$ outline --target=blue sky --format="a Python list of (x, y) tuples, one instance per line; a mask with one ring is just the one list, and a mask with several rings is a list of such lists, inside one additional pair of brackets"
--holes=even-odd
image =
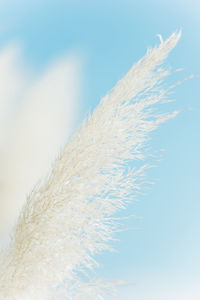
[(200, 128), (199, 79), (200, 61), (199, 57), (200, 49), (199, 31), (200, 27), (200, 5), (197, 0), (185, 1), (160, 1), (154, 0), (144, 1), (126, 0), (112, 1), (79, 1), (45, 1), (9, 1), (0, 1), (0, 48), (10, 43), (22, 45), (23, 51), (23, 60), (30, 65), (34, 72), (40, 74), (49, 64), (53, 60), (63, 56), (67, 53), (75, 53), (81, 62), (82, 92), (79, 107), (79, 115), (76, 125), (80, 122), (87, 112), (93, 110), (103, 95), (126, 73), (133, 63), (145, 54), (147, 47), (158, 44), (159, 40), (156, 35), (161, 34), (165, 39), (174, 31), (182, 29), (182, 36), (180, 42), (170, 55), (166, 63), (173, 69), (181, 68), (185, 70), (172, 76), (173, 81), (181, 80), (194, 73), (194, 78), (185, 82), (176, 88), (173, 97), (177, 101), (166, 105), (166, 109), (180, 109), (181, 113), (174, 119), (168, 122), (152, 135), (153, 139), (151, 145), (154, 150), (165, 149), (156, 168), (148, 172), (148, 178), (156, 180), (156, 184), (148, 189), (145, 196), (140, 197), (140, 201), (130, 206), (127, 213), (135, 213), (139, 218), (133, 219), (129, 225), (139, 229), (120, 233), (120, 243), (115, 244), (118, 252), (106, 254), (99, 259), (103, 266), (98, 273), (106, 277), (127, 280), (130, 284), (127, 289), (123, 288), (117, 299), (148, 299), (172, 299), (191, 299), (199, 299), (200, 291), (198, 284), (200, 277), (200, 262), (199, 258), (200, 248), (199, 234), (200, 230), (199, 176), (200, 162), (199, 158), (200, 148), (199, 136)]

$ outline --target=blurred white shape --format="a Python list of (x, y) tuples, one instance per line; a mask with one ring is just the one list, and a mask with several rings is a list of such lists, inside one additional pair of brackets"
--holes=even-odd
[(0, 161), (0, 238), (4, 238), (12, 227), (27, 196), (40, 178), (45, 174), (67, 138), (71, 133), (74, 126), (77, 115), (80, 84), (80, 60), (75, 56), (69, 56), (58, 59), (51, 64), (40, 77), (33, 80), (30, 76), (31, 72), (25, 72), (23, 64), (18, 63), (19, 59), (19, 52), (17, 48), (12, 46), (4, 49), (0, 53), (0, 151), (1, 149)]
[(11, 45), (13, 46), (8, 46), (0, 50), (0, 148), (3, 148), (4, 140), (7, 134), (8, 125), (10, 124), (10, 120), (14, 117), (13, 115), (18, 103), (22, 97), (22, 95), (27, 86), (28, 78), (27, 73), (26, 75), (22, 63), (20, 67), (19, 56), (19, 48), (15, 45)]

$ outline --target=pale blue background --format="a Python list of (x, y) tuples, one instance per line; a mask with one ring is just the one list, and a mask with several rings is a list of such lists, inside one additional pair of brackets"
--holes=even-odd
[[(200, 279), (200, 218), (199, 183), (200, 161), (199, 157), (200, 149), (199, 135), (200, 127), (199, 115), (200, 111), (199, 97), (200, 49), (200, 1), (177, 0), (173, 1), (158, 0), (138, 1), (119, 0), (101, 1), (70, 1), (66, 0), (44, 1), (0, 1), (0, 46), (11, 40), (21, 42), (24, 46), (24, 51), (26, 58), (38, 72), (53, 58), (69, 51), (75, 51), (80, 54), (84, 62), (84, 89), (81, 112), (80, 121), (85, 114), (96, 106), (100, 98), (126, 73), (133, 63), (143, 56), (148, 46), (152, 46), (159, 42), (156, 34), (161, 34), (165, 39), (175, 30), (182, 29), (182, 37), (176, 49), (171, 53), (167, 63), (174, 68), (184, 68), (183, 72), (174, 76), (174, 80), (178, 80), (193, 74), (197, 77), (176, 88), (174, 96), (176, 102), (171, 104), (172, 109), (182, 109), (180, 115), (162, 126), (153, 136), (152, 147), (158, 150), (162, 148), (166, 149), (157, 167), (148, 173), (149, 179), (158, 179), (158, 183), (146, 191), (146, 196), (140, 198), (139, 202), (130, 206), (128, 213), (133, 213), (143, 218), (133, 219), (129, 226), (140, 228), (120, 234), (120, 243), (116, 244), (118, 252), (104, 255), (99, 260), (103, 265), (98, 274), (110, 278), (125, 279), (131, 284), (123, 290), (124, 296), (117, 299), (135, 299), (144, 299), (142, 295), (149, 285), (167, 288), (177, 284), (178, 296), (180, 286), (190, 286), (197, 281), (194, 291), (198, 292), (198, 283)], [(152, 288), (153, 296), (149, 295), (147, 299), (157, 299), (155, 289)], [(196, 294), (184, 299), (197, 299)], [(164, 295), (159, 299), (173, 299)]]

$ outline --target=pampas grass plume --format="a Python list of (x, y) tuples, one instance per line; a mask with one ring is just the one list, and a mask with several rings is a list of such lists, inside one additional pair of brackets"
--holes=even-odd
[[(119, 209), (123, 209), (128, 201), (133, 199), (134, 193), (140, 188), (146, 165), (143, 161), (146, 155), (145, 146), (149, 138), (149, 134), (165, 121), (175, 116), (177, 112), (166, 114), (160, 114), (153, 108), (167, 99), (168, 90), (163, 88), (161, 82), (170, 73), (160, 66), (179, 39), (181, 33), (174, 33), (166, 40), (161, 42), (159, 46), (149, 50), (145, 56), (134, 65), (130, 70), (101, 101), (93, 113), (84, 121), (58, 157), (49, 173), (43, 181), (36, 185), (28, 197), (13, 231), (9, 245), (1, 254), (0, 285), (0, 299), (4, 300), (61, 299), (101, 299), (105, 284), (98, 280), (94, 281), (84, 281), (82, 274), (98, 265), (93, 256), (109, 248), (108, 242), (113, 239), (113, 233), (116, 229), (113, 216)], [(128, 167), (129, 162), (134, 162), (142, 159), (142, 166), (132, 169)]]

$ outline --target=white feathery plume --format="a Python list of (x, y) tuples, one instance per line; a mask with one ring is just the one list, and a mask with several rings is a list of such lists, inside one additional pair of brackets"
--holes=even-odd
[(169, 72), (159, 67), (178, 41), (181, 33), (174, 33), (165, 41), (161, 42), (159, 46), (151, 50), (139, 61), (130, 70), (102, 100), (92, 115), (85, 120), (58, 157), (46, 179), (35, 187), (28, 197), (14, 229), (10, 243), (1, 255), (0, 286), (0, 299), (10, 300), (37, 299), (69, 299), (77, 300), (90, 299), (102, 299), (101, 286), (98, 282), (82, 282), (83, 273), (97, 265), (94, 255), (108, 248), (108, 241), (112, 240), (116, 225), (112, 216), (119, 209), (124, 208), (127, 201), (132, 199), (135, 192), (140, 188), (143, 175), (146, 167), (144, 163), (141, 167), (133, 169), (128, 168), (129, 162), (144, 159), (146, 154), (144, 148), (149, 138), (149, 133), (178, 112), (167, 114), (156, 113), (153, 106), (166, 100), (168, 92), (161, 84), (164, 78)]

